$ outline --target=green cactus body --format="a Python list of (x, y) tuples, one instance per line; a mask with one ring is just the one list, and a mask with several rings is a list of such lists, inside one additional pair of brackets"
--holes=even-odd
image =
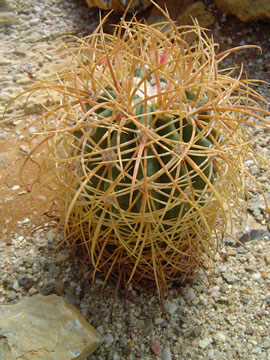
[[(112, 160), (101, 160), (99, 155), (90, 157), (88, 168), (94, 171), (98, 163), (104, 161), (104, 165), (92, 177), (90, 187), (90, 194), (94, 194), (97, 188), (103, 194), (114, 193), (107, 216), (111, 213), (117, 213), (121, 211), (153, 213), (165, 209), (169, 200), (172, 204), (163, 215), (164, 220), (175, 219), (185, 215), (189, 208), (189, 203), (183, 199), (181, 191), (186, 191), (189, 187), (191, 181), (193, 189), (200, 191), (204, 189), (207, 185), (200, 175), (196, 173), (191, 165), (183, 158), (177, 165), (176, 163), (186, 145), (190, 142), (194, 128), (184, 117), (181, 122), (177, 115), (171, 115), (164, 119), (155, 116), (155, 106), (149, 100), (145, 101), (138, 88), (134, 94), (132, 105), (134, 109), (134, 118), (129, 121), (122, 130), (112, 129), (115, 123), (112, 118), (115, 111), (114, 104), (98, 108), (95, 112), (96, 116), (95, 125), (96, 129), (91, 136), (92, 141), (86, 143), (85, 148), (88, 154), (98, 149), (102, 152), (107, 148)], [(188, 155), (193, 162), (200, 167), (210, 183), (214, 182), (216, 172), (215, 167), (204, 154), (213, 144), (209, 136), (200, 136), (191, 148)], [(135, 187), (131, 199), (130, 192), (126, 191), (131, 185), (136, 165), (136, 155), (123, 174), (119, 168), (119, 155), (117, 151), (117, 135), (120, 139), (120, 154), (123, 168), (139, 148), (142, 141), (146, 141), (140, 162), (137, 166), (136, 183), (142, 184)], [(155, 91), (155, 80), (153, 75), (148, 75), (151, 70), (138, 68), (134, 73), (134, 77), (145, 86), (145, 80), (148, 87)], [(111, 100), (119, 101), (119, 95), (111, 88), (106, 86), (106, 91), (97, 96), (96, 103), (101, 105)], [(171, 178), (162, 170), (162, 166), (167, 167), (171, 177), (180, 179), (178, 183), (181, 190), (172, 187)], [(151, 185), (144, 189), (144, 179), (152, 177), (160, 172), (160, 177), (155, 178)], [(191, 92), (186, 91), (186, 96), (190, 104), (196, 96)], [(147, 204), (143, 206), (145, 191), (148, 191)], [(129, 151), (129, 146), (124, 144), (133, 142), (134, 151)], [(196, 125), (195, 136), (198, 136), (201, 130)], [(199, 107), (208, 100), (204, 97), (201, 101)], [(192, 151), (199, 152), (199, 155), (192, 155)], [(180, 107), (180, 103), (174, 103), (174, 107)], [(211, 130), (212, 137), (216, 138), (216, 134)], [(168, 83), (162, 78), (164, 87)], [(91, 110), (91, 106), (87, 104), (87, 110)], [(101, 210), (95, 215), (100, 216)], [(156, 134), (158, 138), (152, 138)], [(200, 195), (194, 195), (196, 199)], [(160, 161), (156, 158), (157, 153)], [(196, 146), (201, 148), (200, 152)], [(204, 111), (203, 115), (208, 115)], [(173, 197), (173, 202), (169, 197)], [(104, 176), (104, 180), (100, 180)]]

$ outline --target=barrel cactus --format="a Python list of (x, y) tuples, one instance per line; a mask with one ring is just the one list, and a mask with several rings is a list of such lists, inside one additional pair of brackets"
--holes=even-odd
[[(254, 90), (249, 88), (249, 81), (234, 77), (231, 72), (218, 69), (219, 63), (234, 50), (216, 54), (216, 46), (198, 24), (184, 28), (178, 27), (167, 17), (167, 23), (151, 25), (137, 22), (135, 17), (129, 23), (123, 19), (112, 35), (103, 33), (102, 25), (91, 35), (68, 46), (72, 59), (68, 69), (58, 76), (59, 83), (43, 83), (30, 91), (45, 90), (51, 94), (56, 91), (61, 95), (61, 101), (43, 116), (41, 124), (44, 137), (41, 141), (42, 157), (40, 161), (40, 173), (52, 174), (51, 179), (56, 185), (59, 210), (59, 229), (64, 229), (64, 237), (58, 247), (68, 243), (74, 250), (78, 249), (84, 264), (88, 264), (93, 281), (98, 276), (103, 277), (105, 283), (110, 278), (144, 287), (154, 282), (161, 296), (169, 283), (177, 280), (182, 281), (197, 269), (209, 266), (218, 247), (219, 236), (230, 232), (229, 228), (237, 209), (243, 210), (242, 198), (245, 194), (245, 176), (254, 182), (263, 194), (261, 187), (243, 165), (247, 160), (266, 161), (257, 154), (251, 145), (248, 128), (255, 125), (269, 127), (270, 122), (263, 116), (269, 113), (258, 105), (263, 100)], [(190, 45), (186, 40), (191, 33), (197, 39)], [(38, 146), (33, 149), (30, 158), (39, 150)], [(48, 154), (44, 156), (44, 143)]]

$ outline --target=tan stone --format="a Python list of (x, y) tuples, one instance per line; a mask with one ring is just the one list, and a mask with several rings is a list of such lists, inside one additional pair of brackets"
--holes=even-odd
[[(108, 10), (112, 9), (120, 11), (124, 11), (129, 3), (129, 1), (117, 0), (86, 0), (87, 3), (89, 7), (96, 7), (101, 9)], [(132, 0), (130, 5), (129, 6), (130, 11), (140, 11), (145, 9), (151, 5), (151, 1), (149, 0)]]
[[(167, 11), (172, 19), (174, 20), (185, 13), (188, 8), (192, 5), (193, 1), (191, 0), (182, 0), (178, 1), (172, 0), (156, 0), (155, 2), (158, 6)], [(153, 6), (151, 10), (151, 14), (149, 15), (161, 15), (160, 11), (157, 7)]]
[[(193, 3), (192, 0), (185, 0), (177, 2), (174, 0), (170, 0), (166, 1), (162, 0), (155, 1), (161, 8), (165, 9), (170, 14), (171, 19), (175, 21), (176, 25), (193, 25), (195, 18), (202, 27), (210, 27), (214, 23), (214, 19), (212, 14), (205, 9), (205, 5), (200, 1)], [(162, 15), (160, 11), (157, 7), (152, 7), (149, 18), (147, 18), (147, 22), (150, 24), (164, 21), (164, 17)]]
[(242, 21), (264, 20), (270, 20), (270, 0), (215, 0), (216, 6), (223, 12), (232, 14), (238, 17)]
[[(205, 5), (200, 1), (186, 0), (155, 0), (155, 4), (158, 6), (152, 6), (149, 16), (147, 16), (147, 22), (150, 24), (164, 21), (165, 20), (160, 11), (159, 8), (160, 7), (167, 12), (170, 16), (172, 20), (176, 21), (177, 25), (181, 25), (194, 24), (192, 19), (197, 19), (200, 25), (204, 27), (208, 27), (212, 25), (214, 21), (212, 14), (205, 9)], [(124, 0), (111, 0), (107, 1), (103, 0), (86, 0), (87, 4), (91, 7), (96, 7), (107, 10), (113, 9), (121, 11), (124, 11), (126, 7)], [(151, 0), (132, 0), (130, 7), (130, 11), (135, 10), (138, 12), (147, 8), (151, 5)]]
[(176, 19), (179, 23), (179, 25), (182, 25), (193, 24), (193, 19), (197, 20), (200, 26), (205, 27), (210, 27), (214, 22), (214, 18), (212, 14), (205, 9), (205, 5), (200, 1), (198, 1), (188, 7), (183, 14), (179, 14), (178, 18)]
[(15, 305), (0, 305), (0, 359), (15, 360), (15, 359), (36, 360), (55, 360), (85, 360), (103, 341), (102, 337), (86, 320), (77, 309), (64, 298), (53, 295), (48, 296), (36, 295), (23, 300)]
[(0, 27), (10, 25), (19, 23), (18, 17), (17, 19), (16, 16), (11, 13), (5, 12), (1, 13), (0, 14)]

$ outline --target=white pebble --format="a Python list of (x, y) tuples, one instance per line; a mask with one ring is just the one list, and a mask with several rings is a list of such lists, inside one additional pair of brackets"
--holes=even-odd
[(171, 352), (170, 348), (165, 348), (162, 352), (162, 360), (171, 360), (172, 358)]
[(214, 360), (215, 358), (215, 354), (213, 349), (210, 349), (208, 352), (208, 359), (210, 360)]
[(252, 275), (253, 280), (259, 280), (261, 278), (261, 274), (260, 273), (256, 273)]
[(40, 200), (45, 202), (47, 199), (46, 200), (46, 196), (42, 195), (39, 195), (37, 198)]
[(30, 133), (33, 134), (37, 132), (35, 131), (37, 131), (35, 127), (30, 127), (29, 130)]
[(226, 338), (226, 336), (225, 335), (221, 333), (217, 333), (215, 336), (215, 340), (218, 342), (225, 342)]

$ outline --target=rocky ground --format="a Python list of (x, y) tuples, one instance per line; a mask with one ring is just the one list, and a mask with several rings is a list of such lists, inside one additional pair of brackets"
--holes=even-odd
[[(61, 295), (80, 308), (81, 312), (104, 336), (104, 343), (90, 359), (161, 359), (165, 360), (176, 359), (240, 359), (253, 360), (270, 359), (270, 239), (266, 221), (262, 221), (264, 211), (261, 197), (254, 191), (249, 203), (249, 216), (245, 226), (250, 235), (236, 232), (237, 237), (245, 240), (252, 253), (226, 239), (215, 259), (216, 269), (209, 283), (204, 274), (197, 274), (205, 283), (195, 279), (184, 286), (171, 286), (165, 302), (165, 313), (161, 312), (159, 301), (155, 293), (141, 293), (131, 287), (127, 300), (121, 292), (116, 299), (112, 321), (110, 316), (114, 288), (108, 285), (102, 295), (99, 291), (100, 281), (82, 287), (80, 281), (87, 278), (87, 269), (81, 269), (77, 260), (73, 268), (70, 251), (66, 250), (55, 254), (54, 230), (50, 227), (32, 231), (47, 208), (47, 201), (51, 195), (50, 190), (42, 189), (30, 197), (28, 187), (33, 171), (33, 167), (26, 168), (25, 183), (21, 183), (18, 170), (29, 150), (29, 135), (25, 135), (24, 128), (41, 110), (40, 103), (46, 104), (47, 99), (34, 97), (26, 104), (20, 99), (6, 111), (6, 122), (0, 125), (0, 304), (14, 303), (25, 297), (36, 293)], [(6, 1), (0, 0), (0, 115), (8, 102), (20, 92), (33, 85), (36, 79), (47, 77), (53, 74), (65, 59), (61, 57), (61, 42), (68, 35), (81, 36), (91, 32), (97, 24), (98, 11), (88, 9), (83, 1), (67, 0), (32, 0), (24, 1), (14, 0)], [(217, 12), (211, 1), (205, 1), (207, 8), (214, 16), (215, 22), (212, 26), (214, 37), (220, 44), (222, 50), (230, 47), (249, 43), (260, 45), (263, 51), (251, 50), (235, 53), (226, 62), (226, 66), (243, 65), (249, 77), (270, 81), (270, 23), (246, 24)], [(257, 151), (270, 159), (270, 131), (257, 129), (253, 135)], [(269, 180), (263, 167), (257, 170), (251, 164), (247, 164), (270, 198)], [(270, 99), (269, 84), (259, 83), (258, 92)], [(54, 61), (57, 53), (58, 61)]]

